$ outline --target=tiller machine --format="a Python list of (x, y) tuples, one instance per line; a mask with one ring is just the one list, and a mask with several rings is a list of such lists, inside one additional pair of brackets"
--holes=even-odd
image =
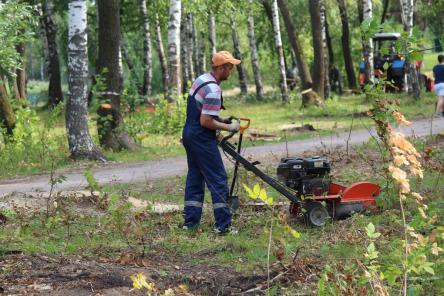
[(242, 164), (245, 169), (252, 172), (291, 201), (290, 213), (296, 215), (303, 213), (309, 224), (320, 227), (325, 225), (329, 218), (344, 218), (350, 216), (353, 212), (362, 213), (367, 207), (376, 205), (375, 197), (380, 194), (380, 186), (369, 182), (358, 182), (346, 187), (335, 183), (330, 180), (330, 164), (328, 160), (317, 156), (306, 158), (292, 157), (282, 158), (277, 168), (277, 179), (271, 177), (258, 168), (259, 161), (250, 162), (240, 154), (244, 131), (250, 127), (250, 119), (240, 118), (241, 122), (246, 124), (241, 125), (237, 147), (228, 141), (235, 133), (219, 138), (219, 147), (234, 159), (235, 164), (232, 182), (229, 195), (230, 206), (236, 210), (239, 206), (238, 197), (233, 195), (236, 181), (239, 164)]

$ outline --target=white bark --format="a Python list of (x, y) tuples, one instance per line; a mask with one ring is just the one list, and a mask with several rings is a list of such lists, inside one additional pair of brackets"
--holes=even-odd
[[(371, 37), (370, 39), (366, 40), (364, 40), (364, 56), (366, 67), (365, 71), (367, 80), (368, 82), (373, 83), (374, 81), (374, 73), (373, 52), (373, 41)], [(363, 3), (363, 19), (365, 20), (372, 17), (372, 1), (370, 0), (364, 0)]]
[(151, 37), (148, 17), (148, 13), (146, 4), (146, 0), (140, 0), (140, 8), (143, 19), (143, 38), (144, 36), (143, 42), (144, 46), (143, 47), (143, 64), (144, 74), (142, 91), (143, 95), (151, 96), (152, 92), (152, 54)]
[(325, 0), (321, 0), (320, 2), (321, 8), (320, 6), (320, 11), (322, 30), (322, 37), (324, 52), (324, 98), (328, 98), (330, 93), (329, 72), (329, 54), (327, 42), (327, 37), (326, 24), (327, 18), (325, 6)]
[(181, 0), (170, 0), (169, 20), (168, 31), (168, 57), (169, 79), (168, 99), (171, 101), (180, 97), (181, 93), (181, 89), (180, 52), (180, 34), (181, 12)]
[(258, 59), (257, 49), (256, 42), (254, 27), (253, 6), (253, 0), (248, 0), (249, 9), (248, 7), (249, 14), (248, 17), (248, 35), (250, 47), (252, 66), (253, 71), (255, 80), (256, 90), (256, 99), (263, 99), (263, 88), (262, 81), (259, 64)]
[(288, 102), (288, 93), (285, 72), (286, 74), (282, 43), (280, 29), (279, 15), (278, 12), (277, 0), (273, 0), (272, 5), (272, 16), (274, 36), (276, 49), (278, 56), (279, 67), (280, 81), (281, 95), (283, 102)]
[(412, 0), (400, 0), (402, 13), (401, 12), (404, 29), (409, 35), (409, 37), (412, 33), (413, 27), (413, 19), (414, 5), (414, 1)]
[(87, 107), (87, 87), (86, 85), (88, 74), (87, 37), (87, 9), (86, 0), (70, 0), (68, 3), (68, 96), (66, 110), (66, 124), (69, 147), (72, 157), (83, 157), (101, 159), (103, 160), (103, 157), (94, 144), (90, 136), (88, 128)]
[(216, 32), (215, 17), (212, 11), (211, 10), (208, 17), (209, 33), (209, 38), (211, 50), (212, 54), (215, 54), (217, 52), (216, 39)]
[(164, 49), (163, 45), (162, 34), (159, 22), (158, 14), (156, 12), (155, 16), (156, 38), (156, 45), (159, 58), (159, 62), (161, 66), (162, 76), (163, 86), (165, 97), (169, 98), (168, 97), (168, 90), (169, 84), (168, 86), (169, 77), (167, 61), (166, 61)]

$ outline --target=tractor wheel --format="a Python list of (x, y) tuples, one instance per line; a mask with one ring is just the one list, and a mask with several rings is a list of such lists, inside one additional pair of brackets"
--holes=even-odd
[(325, 226), (325, 225), (330, 217), (329, 216), (327, 209), (319, 202), (310, 201), (305, 204), (305, 207), (306, 211), (305, 216), (307, 220), (311, 226), (320, 227)]

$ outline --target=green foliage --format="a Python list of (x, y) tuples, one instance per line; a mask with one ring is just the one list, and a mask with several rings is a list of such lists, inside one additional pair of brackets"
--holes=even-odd
[(19, 55), (15, 47), (18, 43), (25, 42), (30, 37), (30, 33), (27, 30), (30, 25), (33, 22), (32, 7), (21, 1), (15, 0), (4, 3), (0, 3), (0, 40), (2, 40), (2, 44), (0, 47), (0, 75), (8, 75), (15, 76), (15, 70), (19, 62)]
[(57, 135), (52, 132), (59, 118), (64, 110), (65, 104), (59, 104), (53, 111), (49, 113), (45, 119), (41, 119), (36, 112), (28, 107), (16, 106), (16, 115), (17, 121), (14, 129), (13, 136), (8, 136), (4, 131), (0, 136), (0, 166), (2, 175), (12, 175), (18, 173), (38, 171), (49, 169), (53, 166), (59, 166), (59, 163), (65, 161), (66, 141), (64, 135)]

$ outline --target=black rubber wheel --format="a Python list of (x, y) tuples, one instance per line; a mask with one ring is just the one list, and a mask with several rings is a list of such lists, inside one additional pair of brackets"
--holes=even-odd
[(306, 219), (311, 226), (318, 227), (324, 227), (330, 217), (326, 208), (319, 202), (309, 201), (311, 202), (306, 202), (305, 207), (306, 212), (305, 215)]

